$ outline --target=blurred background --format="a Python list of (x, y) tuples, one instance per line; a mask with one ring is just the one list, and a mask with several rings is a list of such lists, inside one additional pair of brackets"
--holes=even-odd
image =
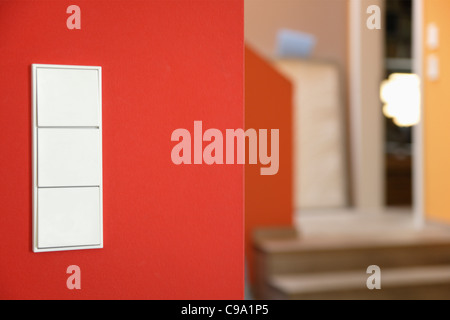
[[(280, 128), (280, 171), (275, 177), (260, 176), (257, 168), (246, 165), (246, 228), (247, 298), (280, 299), (450, 299), (450, 232), (447, 225), (450, 215), (446, 192), (450, 175), (446, 162), (450, 157), (444, 149), (450, 133), (445, 122), (446, 115), (450, 115), (445, 105), (449, 98), (446, 87), (450, 74), (446, 39), (450, 26), (444, 14), (450, 9), (450, 3), (438, 0), (244, 0), (245, 19), (246, 128)], [(382, 290), (368, 290), (366, 281), (370, 275), (366, 269), (373, 264), (381, 268)]]

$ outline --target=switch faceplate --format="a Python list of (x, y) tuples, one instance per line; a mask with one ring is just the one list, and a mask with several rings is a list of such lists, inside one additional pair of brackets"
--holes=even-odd
[(434, 23), (429, 23), (427, 27), (427, 46), (429, 50), (437, 50), (439, 47), (439, 27)]
[(99, 111), (98, 104), (100, 92), (99, 87), (99, 70), (87, 68), (46, 68), (38, 67), (36, 70), (37, 84), (37, 101), (38, 111), (37, 118), (39, 127), (57, 126), (55, 127), (99, 126)]
[(99, 231), (101, 224), (99, 211), (100, 207), (99, 199), (100, 201), (99, 187), (76, 187), (72, 188), (38, 188), (38, 195), (39, 199), (38, 204), (39, 219), (37, 237), (38, 248), (47, 248), (101, 245), (101, 239)]
[(38, 159), (37, 163), (38, 177), (38, 187), (93, 186), (99, 186), (101, 182), (100, 144), (99, 129), (87, 128), (38, 128), (37, 132), (38, 142)]
[(102, 153), (102, 84), (101, 67), (32, 64), (32, 89), (33, 177), (33, 251), (37, 252), (103, 248)]

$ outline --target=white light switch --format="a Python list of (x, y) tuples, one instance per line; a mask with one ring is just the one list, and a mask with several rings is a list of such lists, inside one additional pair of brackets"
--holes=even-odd
[(38, 205), (39, 218), (38, 223), (38, 249), (77, 246), (100, 245), (101, 241), (100, 224), (100, 195), (98, 187), (82, 188), (40, 188), (38, 191), (39, 200)]
[(103, 247), (103, 209), (102, 195), (103, 191), (102, 174), (102, 124), (101, 67), (32, 64), (32, 109), (33, 119), (32, 123), (33, 141), (33, 252), (39, 252), (99, 248)]
[(427, 43), (428, 49), (433, 50), (435, 50), (439, 48), (439, 30), (438, 26), (434, 23), (429, 23), (427, 27)]
[(427, 74), (430, 81), (437, 81), (439, 78), (440, 73), (439, 60), (438, 56), (435, 54), (430, 54), (427, 59)]
[(38, 126), (99, 126), (99, 90), (99, 70), (95, 69), (53, 68), (37, 68), (37, 101), (38, 115), (37, 113)]
[(100, 135), (98, 129), (85, 128), (70, 129), (72, 128), (38, 128), (38, 187), (80, 186), (99, 186), (101, 181), (100, 145)]

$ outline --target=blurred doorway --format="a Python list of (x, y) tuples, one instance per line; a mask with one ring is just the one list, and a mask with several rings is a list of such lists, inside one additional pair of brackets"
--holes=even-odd
[[(411, 123), (405, 123), (400, 125), (396, 123), (395, 118), (385, 116), (384, 121), (385, 130), (384, 151), (385, 177), (385, 206), (393, 206), (412, 207), (412, 177), (413, 147), (412, 128)], [(385, 27), (385, 78), (388, 79), (394, 74), (409, 74), (413, 72), (412, 48), (412, 0), (386, 0), (385, 18), (386, 20)]]

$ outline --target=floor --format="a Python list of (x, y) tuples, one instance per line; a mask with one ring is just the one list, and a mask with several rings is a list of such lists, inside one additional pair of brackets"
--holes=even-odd
[[(377, 261), (407, 261), (413, 263), (405, 269), (402, 263), (402, 268), (384, 270), (384, 283), (389, 282), (389, 277), (393, 278), (392, 283), (407, 276), (406, 282), (411, 278), (429, 281), (433, 280), (433, 275), (438, 273), (444, 279), (449, 279), (449, 288), (445, 287), (445, 294), (450, 294), (450, 268), (448, 264), (439, 267), (445, 270), (429, 269), (434, 266), (422, 266), (423, 259), (429, 259), (433, 251), (427, 249), (421, 250), (422, 246), (426, 248), (436, 246), (440, 248), (448, 248), (450, 241), (450, 225), (446, 225), (429, 222), (425, 223), (421, 229), (414, 222), (412, 210), (405, 208), (389, 208), (380, 212), (363, 212), (351, 209), (301, 210), (294, 215), (294, 224), (297, 230), (298, 236), (293, 238), (288, 237), (284, 238), (266, 239), (264, 243), (264, 251), (269, 256), (273, 254), (281, 255), (285, 252), (298, 252), (307, 266), (309, 259), (313, 259), (310, 252), (331, 252), (329, 259), (333, 260), (337, 259), (342, 263), (346, 261), (351, 265), (361, 263), (365, 266), (372, 264), (372, 260), (365, 262), (366, 255)], [(318, 263), (322, 266), (330, 266), (329, 273), (304, 273), (280, 274), (281, 280), (272, 275), (270, 281), (280, 280), (279, 287), (286, 289), (293, 287), (297, 290), (309, 283), (313, 287), (323, 282), (330, 283), (334, 281), (343, 282), (341, 270), (333, 271), (337, 264), (323, 262), (328, 259), (324, 254), (308, 264)], [(362, 252), (362, 250), (371, 254), (363, 254), (363, 258), (357, 256), (353, 257), (350, 253), (342, 257), (342, 252)], [(363, 278), (365, 283), (367, 276), (364, 271), (361, 276), (358, 272), (358, 282)], [(296, 266), (301, 265), (298, 259), (290, 263)], [(389, 248), (380, 255), (380, 248)], [(246, 291), (246, 299), (251, 299), (251, 295)], [(279, 266), (284, 265), (278, 261), (275, 265)], [(413, 252), (407, 248), (414, 248)], [(384, 254), (388, 257), (383, 260)]]

